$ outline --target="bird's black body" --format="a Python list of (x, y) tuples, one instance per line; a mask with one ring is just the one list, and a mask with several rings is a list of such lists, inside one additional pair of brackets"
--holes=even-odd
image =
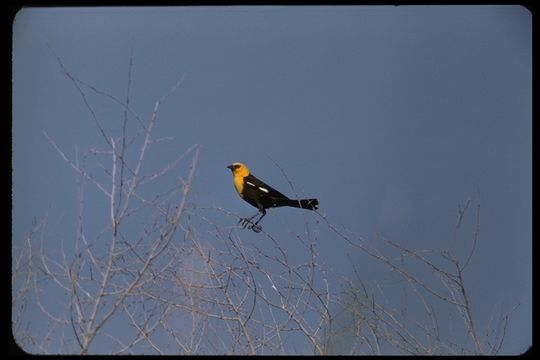
[[(244, 178), (244, 186), (242, 195), (242, 198), (253, 206), (257, 208), (263, 213), (265, 209), (277, 207), (288, 206), (313, 210), (317, 210), (318, 200), (316, 199), (312, 199), (296, 200), (290, 199), (285, 195), (250, 174)], [(269, 191), (267, 192), (260, 189), (265, 189)]]

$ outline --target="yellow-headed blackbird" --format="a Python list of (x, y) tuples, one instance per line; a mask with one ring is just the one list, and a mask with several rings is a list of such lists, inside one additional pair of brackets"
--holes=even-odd
[[(256, 214), (249, 218), (242, 218), (240, 221), (245, 229), (249, 224), (249, 228), (256, 232), (260, 232), (263, 228), (258, 224), (266, 214), (266, 209), (275, 207), (288, 206), (312, 210), (317, 210), (318, 203), (318, 199), (306, 199), (296, 200), (290, 199), (286, 196), (263, 182), (251, 174), (247, 166), (238, 162), (236, 162), (226, 167), (232, 171), (234, 185), (239, 195), (246, 201), (259, 210)], [(259, 219), (253, 223), (252, 220), (260, 214)]]

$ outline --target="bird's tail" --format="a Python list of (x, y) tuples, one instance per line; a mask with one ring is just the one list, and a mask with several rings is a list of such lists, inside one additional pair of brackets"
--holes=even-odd
[(318, 204), (319, 204), (317, 199), (303, 199), (299, 200), (287, 199), (280, 199), (280, 201), (275, 205), (280, 206), (288, 206), (305, 209), (313, 210), (317, 210)]

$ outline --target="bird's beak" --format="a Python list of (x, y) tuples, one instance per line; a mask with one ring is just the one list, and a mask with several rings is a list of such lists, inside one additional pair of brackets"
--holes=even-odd
[(232, 171), (233, 169), (233, 165), (229, 165), (226, 167)]

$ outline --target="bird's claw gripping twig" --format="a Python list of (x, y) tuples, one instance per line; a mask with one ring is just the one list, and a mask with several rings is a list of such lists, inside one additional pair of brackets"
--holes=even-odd
[(260, 233), (262, 230), (262, 226), (252, 222), (251, 219), (243, 218), (241, 218), (238, 223), (241, 224), (244, 229), (247, 228), (252, 230), (256, 233)]

